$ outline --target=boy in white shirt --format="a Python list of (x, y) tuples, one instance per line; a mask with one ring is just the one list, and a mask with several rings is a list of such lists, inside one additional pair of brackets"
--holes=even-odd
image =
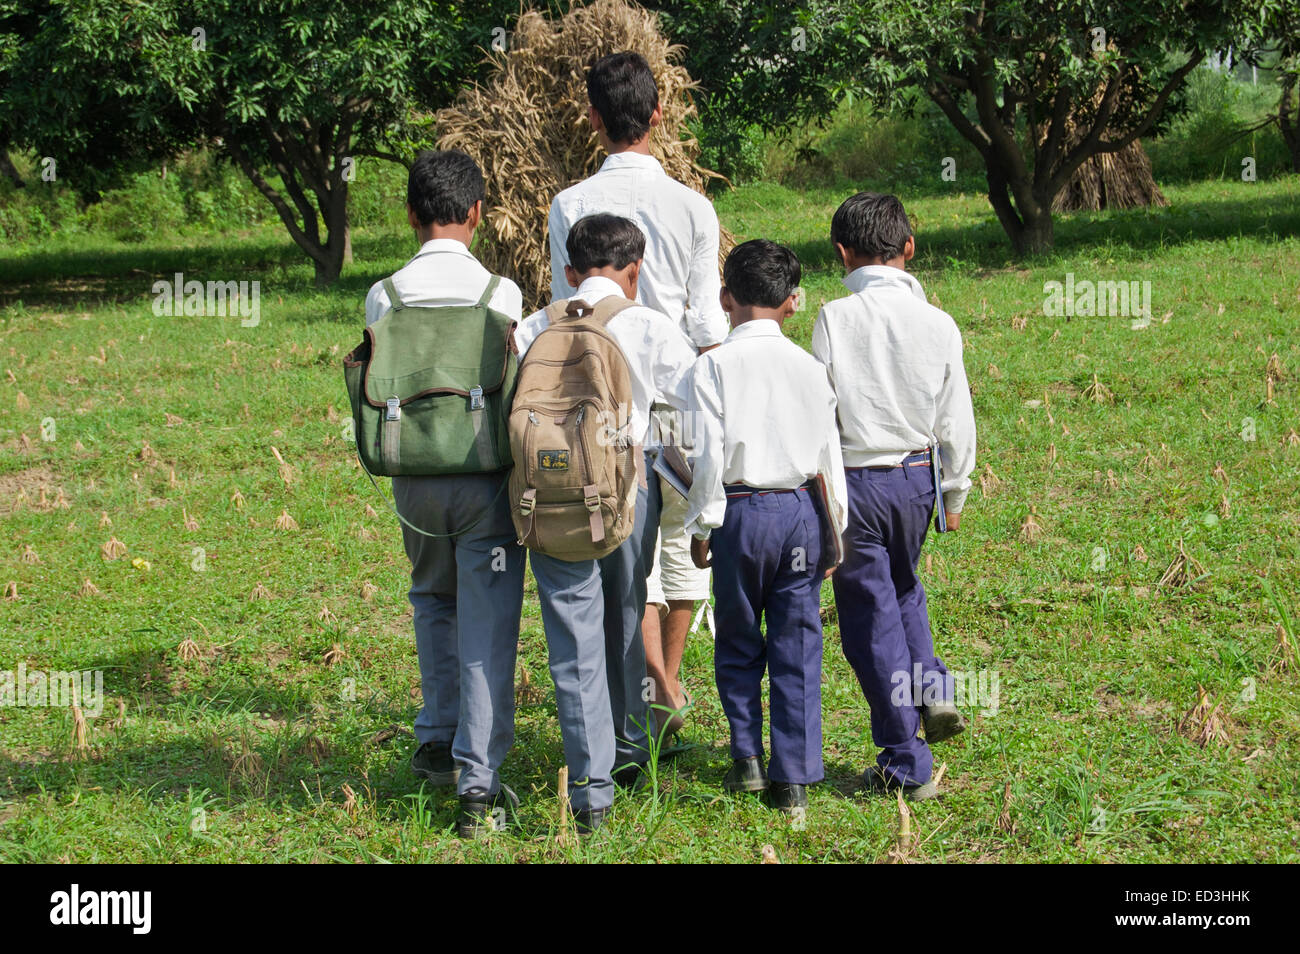
[[(934, 798), (932, 745), (964, 730), (964, 721), (955, 706), (952, 677), (934, 651), (923, 586), (917, 576), (917, 563), (935, 505), (929, 446), (939, 442), (947, 530), (957, 530), (975, 462), (975, 426), (959, 331), (951, 316), (929, 304), (918, 281), (904, 270), (916, 247), (903, 204), (893, 195), (860, 193), (844, 201), (833, 217), (830, 235), (847, 273), (843, 283), (854, 294), (825, 304), (813, 328), (813, 354), (826, 366), (836, 392), (849, 497), (849, 526), (844, 538), (845, 560), (833, 580), (844, 654), (856, 672), (870, 706), (873, 741), (881, 750), (876, 763), (864, 773), (864, 784), (879, 792), (901, 787), (910, 799)], [(923, 721), (926, 740), (916, 737)]]
[[(642, 555), (644, 534), (658, 524), (658, 509), (641, 474), (633, 532), (616, 551), (599, 560), (567, 561), (533, 550), (530, 562), (537, 582), (570, 780), (570, 798), (580, 833), (591, 832), (601, 825), (613, 798), (613, 783), (635, 787), (649, 758), (647, 727), (653, 724), (646, 698), (646, 663), (640, 623), (646, 595)], [(652, 405), (660, 402), (679, 409), (685, 408), (686, 382), (696, 354), (676, 323), (650, 308), (634, 305), (617, 313), (605, 326), (628, 360), (632, 389), (632, 406), (628, 411), (628, 430), (643, 443)], [(632, 220), (599, 213), (579, 219), (568, 232), (566, 275), (574, 300), (593, 306), (611, 295), (635, 299), (646, 237)], [(524, 320), (514, 332), (521, 362), (534, 341), (551, 323), (544, 309)]]
[[(806, 786), (823, 780), (820, 689), (822, 644), (820, 593), (822, 580), (833, 571), (834, 559), (825, 548), (825, 531), (838, 536), (844, 530), (844, 478), (833, 395), (824, 367), (781, 333), (781, 323), (792, 314), (801, 270), (793, 251), (764, 239), (738, 245), (726, 262), (721, 300), (734, 328), (721, 347), (698, 358), (691, 377), (690, 418), (697, 429), (697, 461), (688, 501), (687, 527), (693, 534), (692, 554), (698, 567), (712, 566), (715, 602), (715, 673), (720, 699), (730, 725), (733, 764), (723, 783), (729, 791), (768, 791), (772, 807), (795, 815), (807, 810)], [(770, 671), (771, 763), (764, 769), (762, 681), (765, 668)], [(821, 514), (814, 483), (820, 475), (829, 490), (829, 514)]]
[[(398, 476), (391, 479), (395, 505), (403, 521), (403, 542), (412, 567), (409, 599), (412, 604), (423, 704), (413, 726), (418, 748), (411, 761), (413, 771), (435, 785), (457, 785), (460, 804), (457, 832), (470, 838), (495, 828), (498, 809), (513, 809), (517, 801), (499, 773), (514, 738), (514, 678), (524, 576), (524, 550), (517, 544), (500, 473), (456, 476)], [(407, 217), (421, 244), (418, 253), (389, 279), (374, 283), (364, 302), (368, 326), (396, 307), (415, 305), (429, 307), (474, 305), (495, 280), (468, 250), (481, 216), (485, 192), (482, 174), (474, 160), (461, 151), (422, 152), (412, 164), (408, 177)], [(501, 278), (487, 300), (491, 308), (518, 320), (523, 300), (515, 282)], [(439, 535), (417, 533), (407, 523)]]
[[(564, 270), (569, 261), (565, 246), (568, 231), (579, 218), (599, 211), (633, 220), (647, 236), (646, 252), (637, 287), (637, 301), (676, 321), (699, 352), (718, 345), (728, 334), (728, 325), (719, 303), (719, 220), (708, 198), (669, 177), (650, 151), (650, 130), (661, 122), (662, 112), (653, 71), (643, 57), (629, 50), (599, 58), (588, 71), (589, 119), (607, 156), (597, 173), (559, 193), (552, 202), (548, 223), (550, 242), (553, 298), (560, 299), (570, 293)], [(682, 531), (684, 501), (652, 475), (649, 492), (662, 510), (660, 526), (646, 534), (644, 560), (654, 604), (646, 609), (645, 638), (649, 674), (655, 681), (656, 718), (662, 726), (668, 719), (668, 709), (676, 710), (689, 703), (677, 677), (696, 600), (709, 596), (709, 574), (692, 566), (688, 535)], [(659, 415), (665, 431), (683, 430), (666, 410)], [(672, 717), (671, 733), (683, 724), (680, 715)], [(667, 607), (661, 619), (657, 606)]]

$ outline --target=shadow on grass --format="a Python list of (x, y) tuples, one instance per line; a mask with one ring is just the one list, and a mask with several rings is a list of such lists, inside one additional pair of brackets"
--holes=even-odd
[(324, 291), (317, 290), (307, 256), (288, 239), (278, 240), (264, 233), (250, 238), (201, 237), (192, 246), (124, 245), (58, 250), (11, 256), (0, 255), (0, 272), (6, 276), (0, 284), (0, 308), (22, 302), (25, 307), (63, 311), (96, 307), (108, 304), (141, 304), (153, 301), (153, 285), (157, 280), (173, 281), (175, 273), (184, 272), (186, 280), (217, 281), (260, 281), (262, 294), (297, 295), (321, 295), (354, 301), (362, 300), (372, 284), (391, 273), (391, 261), (409, 257), (414, 251), (410, 235), (386, 234), (362, 235), (354, 237), (354, 262), (334, 285)]
[[(1245, 237), (1275, 243), (1300, 235), (1300, 187), (1290, 195), (1249, 196), (1241, 184), (1223, 183), (1221, 199), (1178, 201), (1166, 208), (1060, 214), (1056, 215), (1054, 248), (1045, 254), (1017, 259), (990, 208), (987, 219), (975, 225), (926, 228), (923, 222), (917, 233), (918, 250), (912, 268), (935, 273), (949, 269), (1032, 267), (1095, 250), (1121, 248), (1136, 252), (1160, 250), (1189, 243)], [(839, 264), (828, 241), (804, 241), (792, 246), (806, 269), (839, 269)]]

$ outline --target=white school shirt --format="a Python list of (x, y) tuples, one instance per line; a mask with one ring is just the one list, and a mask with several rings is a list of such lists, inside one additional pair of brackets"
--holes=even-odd
[[(688, 376), (696, 356), (691, 344), (679, 327), (666, 316), (643, 305), (632, 305), (614, 316), (606, 327), (626, 357), (630, 373), (633, 406), (628, 412), (629, 433), (643, 445), (648, 437), (650, 410), (654, 403), (664, 403), (681, 410), (686, 408)], [(565, 298), (581, 300), (591, 306), (610, 296), (623, 297), (623, 291), (614, 281), (603, 276), (590, 276), (575, 290), (571, 288)], [(529, 316), (515, 330), (514, 338), (521, 361), (539, 334), (549, 326), (550, 321), (544, 309)]]
[(724, 522), (726, 507), (725, 484), (742, 483), (758, 489), (794, 489), (820, 473), (825, 475), (838, 533), (847, 526), (847, 497), (836, 416), (836, 400), (824, 367), (800, 347), (785, 338), (776, 320), (756, 319), (737, 326), (719, 348), (700, 356), (692, 369), (688, 421), (695, 429), (696, 460), (685, 520), (686, 529), (701, 540)]
[(843, 283), (854, 294), (824, 304), (817, 318), (812, 335), (812, 354), (827, 367), (837, 397), (845, 467), (898, 465), (908, 452), (929, 446), (932, 434), (941, 444), (943, 502), (948, 512), (960, 513), (971, 485), (970, 477), (975, 465), (976, 431), (960, 333), (952, 317), (927, 302), (921, 285), (909, 272), (891, 266), (871, 265), (853, 270)]
[(646, 249), (638, 286), (637, 301), (674, 319), (697, 349), (719, 343), (728, 335), (729, 324), (719, 302), (719, 221), (709, 199), (668, 176), (656, 158), (631, 151), (610, 155), (594, 175), (562, 191), (553, 199), (548, 219), (553, 300), (569, 297), (570, 289), (563, 271), (569, 261), (565, 243), (573, 223), (587, 215), (599, 213), (616, 214), (636, 222), (646, 236)]
[[(393, 286), (404, 304), (431, 307), (473, 305), (480, 299), (492, 276), (469, 251), (463, 243), (453, 239), (433, 239), (423, 244), (415, 256), (392, 276)], [(488, 305), (517, 322), (522, 312), (522, 295), (516, 284), (507, 278), (502, 278)], [(388, 311), (391, 303), (381, 281), (372, 286), (366, 298), (366, 324), (370, 325)]]

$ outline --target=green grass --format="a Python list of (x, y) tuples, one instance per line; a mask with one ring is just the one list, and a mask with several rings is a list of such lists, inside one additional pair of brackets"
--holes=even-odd
[[(749, 799), (725, 795), (726, 725), (713, 690), (709, 636), (691, 638), (683, 672), (698, 701), (687, 731), (696, 748), (658, 769), (658, 788), (620, 799), (607, 830), (581, 847), (558, 843), (560, 743), (535, 594), (526, 598), (519, 660), (535, 691), (521, 702), (506, 779), (524, 798), (517, 829), (483, 843), (461, 844), (451, 832), (455, 799), (423, 790), (407, 766), (418, 679), (399, 534), (343, 440), (341, 356), (358, 341), (364, 290), (410, 255), (409, 232), (359, 229), (356, 262), (333, 290), (315, 292), (309, 267), (276, 229), (152, 239), (130, 246), (84, 234), (0, 254), (0, 516), (5, 528), (0, 581), (17, 583), (18, 600), (0, 602), (0, 669), (103, 669), (107, 704), (89, 724), (90, 756), (78, 758), (68, 709), (0, 708), (0, 859), (15, 861), (754, 861), (769, 842), (783, 861), (883, 861), (895, 841), (895, 804), (859, 793), (856, 775), (874, 757), (865, 702), (828, 626), (823, 689), (827, 783), (814, 789), (806, 825), (797, 829)], [(961, 532), (927, 542), (923, 566), (939, 653), (952, 669), (998, 674), (997, 712), (969, 708), (971, 731), (936, 750), (945, 798), (916, 807), (917, 861), (1295, 861), (1300, 854), (1300, 699), (1296, 671), (1276, 668), (1277, 631), (1300, 615), (1298, 523), (1300, 398), (1300, 183), (1293, 177), (1250, 184), (1219, 182), (1169, 188), (1170, 209), (1064, 218), (1052, 256), (1014, 263), (980, 195), (904, 198), (918, 223), (917, 276), (962, 327), (980, 434), (980, 461), (1000, 482), (972, 492)], [(804, 259), (809, 306), (787, 328), (806, 347), (817, 303), (841, 293), (825, 233), (840, 192), (755, 184), (719, 198), (722, 221), (739, 236), (789, 241)], [(236, 318), (155, 318), (149, 286), (179, 269), (189, 277), (262, 281), (262, 324), (244, 329)], [(1153, 323), (1138, 331), (1124, 318), (1045, 318), (1042, 283), (1075, 278), (1152, 281)], [(1196, 746), (1175, 727), (1202, 685), (1219, 704), (1227, 742)], [(1180, 545), (1204, 570), (1188, 585), (1159, 586)], [(1264, 406), (1266, 361), (1276, 352), (1284, 369)], [(100, 547), (113, 536), (127, 546), (125, 558), (105, 560)], [(1032, 507), (1043, 536), (1026, 543), (1021, 528)], [(280, 479), (273, 445), (295, 469), (291, 485)], [(1088, 398), (1095, 375), (1113, 400)], [(181, 659), (182, 641), (196, 641), (200, 657)], [(276, 529), (286, 511), (299, 529)], [(100, 594), (77, 595), (87, 578)]]

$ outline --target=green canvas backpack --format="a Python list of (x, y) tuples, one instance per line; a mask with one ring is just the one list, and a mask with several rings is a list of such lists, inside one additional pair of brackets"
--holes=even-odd
[(501, 472), (513, 465), (507, 422), (519, 363), (513, 341), (514, 320), (488, 306), (501, 278), (494, 275), (479, 300), (471, 306), (413, 307), (401, 301), (389, 277), (382, 282), (392, 308), (366, 329), (361, 343), (344, 358), (344, 374), (353, 416), (358, 455), (371, 475), (423, 476)]

